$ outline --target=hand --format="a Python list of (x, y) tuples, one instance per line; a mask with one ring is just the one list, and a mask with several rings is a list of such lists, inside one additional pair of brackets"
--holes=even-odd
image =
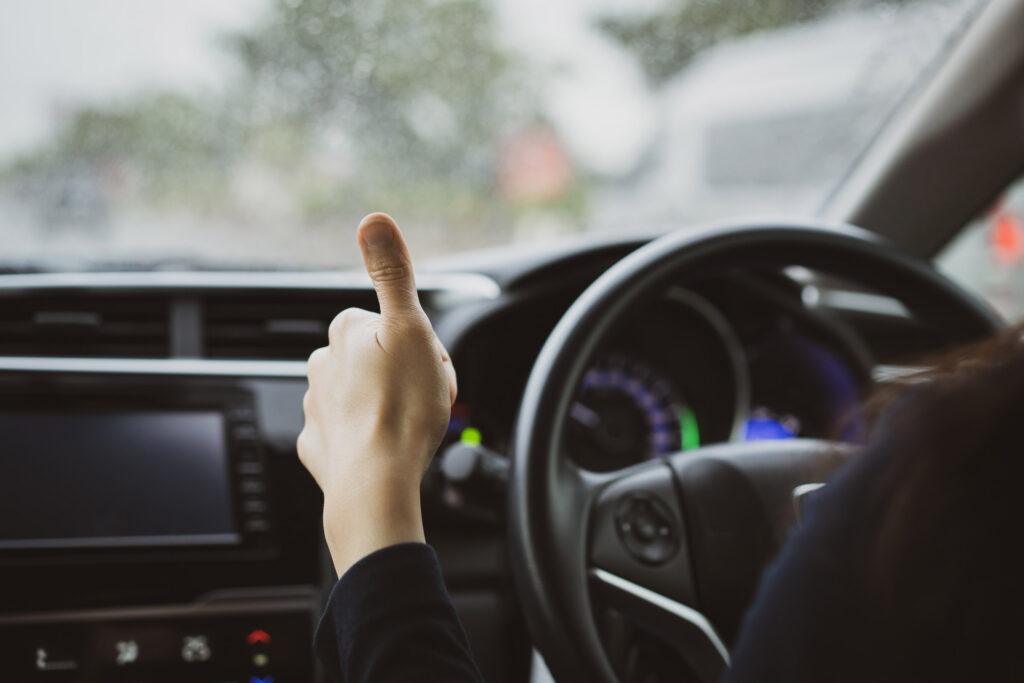
[(335, 318), (329, 327), (329, 345), (313, 352), (308, 362), (309, 387), (303, 402), (305, 424), (297, 443), (299, 458), (324, 492), (324, 532), (339, 577), (360, 558), (376, 550), (400, 542), (424, 540), (419, 494), (420, 482), (445, 433), (457, 391), (455, 372), (450, 359), (434, 332), (418, 298), (411, 260), (401, 233), (389, 215), (378, 213), (365, 217), (359, 226), (357, 239), (380, 304), (380, 315), (359, 309), (346, 309)]

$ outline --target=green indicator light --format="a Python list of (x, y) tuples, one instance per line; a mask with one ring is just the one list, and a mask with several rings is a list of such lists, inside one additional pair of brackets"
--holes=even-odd
[(463, 445), (472, 446), (480, 445), (482, 442), (482, 437), (481, 433), (478, 429), (471, 427), (467, 427), (460, 433), (460, 440)]
[(681, 438), (681, 446), (684, 451), (696, 449), (700, 447), (700, 440), (699, 429), (695, 414), (688, 408), (682, 408), (678, 414), (680, 426)]

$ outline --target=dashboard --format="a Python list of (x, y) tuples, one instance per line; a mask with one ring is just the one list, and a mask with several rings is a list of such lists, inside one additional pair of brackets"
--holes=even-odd
[[(865, 426), (856, 408), (873, 386), (872, 370), (877, 363), (872, 349), (842, 312), (809, 307), (802, 297), (807, 286), (787, 278), (743, 274), (672, 286), (618, 323), (589, 361), (570, 409), (565, 448), (580, 466), (593, 471), (616, 470), (643, 460), (715, 443), (805, 437), (856, 442), (864, 438)], [(519, 397), (531, 363), (545, 338), (535, 331), (548, 332), (569, 302), (549, 299), (543, 302), (528, 300), (481, 326), (457, 348), (460, 371), (460, 399), (450, 436), (456, 438), (468, 428), (472, 438), (501, 453), (508, 451)], [(503, 350), (510, 338), (529, 352)], [(901, 351), (876, 347), (883, 355), (899, 357)], [(869, 310), (861, 314), (874, 318), (878, 313)], [(532, 329), (528, 322), (545, 321)]]
[[(320, 493), (295, 456), (308, 353), (325, 342), (327, 326), (338, 310), (376, 305), (367, 281), (344, 274), (284, 273), (117, 273), (0, 276), (0, 576), (0, 646), (9, 677), (16, 681), (250, 681), (322, 680), (308, 648), (321, 605), (335, 580), (320, 532)], [(601, 472), (714, 442), (804, 437), (860, 441), (866, 428), (856, 408), (879, 374), (935, 347), (935, 336), (892, 301), (816, 272), (712, 272), (671, 285), (622, 320), (592, 355), (569, 410), (566, 449), (581, 467)], [(423, 272), (419, 278), (421, 300), (458, 369), (460, 390), (446, 439), (423, 485), (427, 538), (438, 551), (445, 577), (487, 681), (527, 681), (532, 653), (509, 573), (504, 532), (503, 468), (525, 383), (540, 348), (557, 321), (588, 284), (640, 242), (614, 242), (571, 248), (472, 272)], [(457, 476), (444, 464), (455, 451), (486, 457), (473, 476)]]

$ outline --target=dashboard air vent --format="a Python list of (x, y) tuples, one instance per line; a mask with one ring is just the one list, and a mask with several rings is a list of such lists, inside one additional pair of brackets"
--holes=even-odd
[(0, 298), (0, 355), (19, 356), (160, 358), (169, 356), (169, 301), (160, 297), (109, 297), (86, 295), (64, 295), (39, 294)]
[(372, 291), (316, 291), (300, 290), (284, 293), (279, 290), (272, 292), (254, 292), (243, 295), (209, 295), (204, 302), (203, 324), (204, 336), (204, 356), (209, 358), (259, 360), (305, 360), (313, 350), (326, 344), (328, 327), (332, 319), (344, 308), (354, 306), (376, 310), (376, 298)]

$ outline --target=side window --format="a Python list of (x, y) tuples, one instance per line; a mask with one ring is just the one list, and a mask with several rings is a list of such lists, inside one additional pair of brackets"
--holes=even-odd
[(1010, 322), (1024, 318), (1024, 176), (1009, 187), (993, 207), (966, 226), (936, 259), (936, 265), (940, 270), (966, 288), (984, 298)]

